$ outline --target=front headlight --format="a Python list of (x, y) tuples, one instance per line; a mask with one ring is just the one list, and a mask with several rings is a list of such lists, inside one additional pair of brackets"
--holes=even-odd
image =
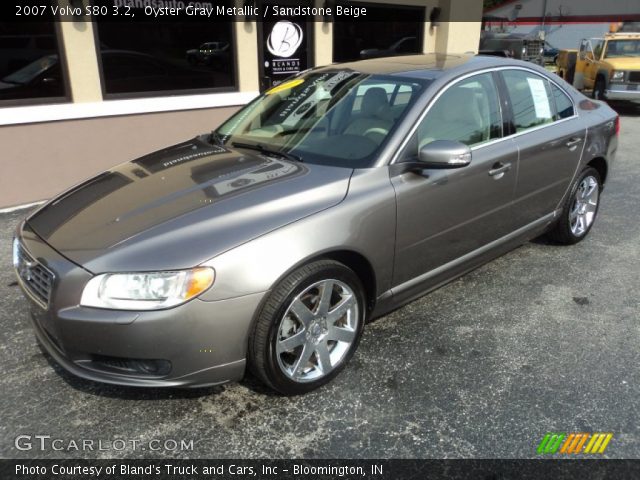
[(214, 272), (212, 268), (206, 267), (200, 267), (195, 269), (179, 271), (102, 274), (91, 279), (85, 287), (80, 302), (82, 306), (124, 310), (153, 310), (169, 308), (179, 305), (201, 294), (212, 286), (214, 279)]
[(612, 71), (611, 76), (611, 80), (616, 81), (620, 81), (624, 79), (624, 71)]

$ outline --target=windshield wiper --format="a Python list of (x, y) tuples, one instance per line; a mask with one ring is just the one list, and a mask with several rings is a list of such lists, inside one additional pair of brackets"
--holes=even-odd
[(254, 150), (267, 155), (275, 155), (292, 161), (303, 162), (303, 159), (297, 155), (290, 153), (278, 150), (271, 149), (267, 147), (260, 143), (254, 144), (239, 142), (232, 142), (232, 146), (238, 148), (242, 148)]

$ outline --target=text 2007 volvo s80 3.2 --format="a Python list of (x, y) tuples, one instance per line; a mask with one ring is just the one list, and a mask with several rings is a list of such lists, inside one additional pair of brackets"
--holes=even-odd
[(120, 165), (66, 191), (34, 212), (18, 227), (14, 243), (14, 261), (18, 279), (30, 303), (31, 320), (39, 341), (60, 366), (83, 378), (121, 385), (191, 387), (212, 385), (241, 379), (248, 368), (269, 387), (284, 394), (302, 394), (333, 379), (353, 356), (366, 323), (545, 232), (557, 243), (572, 244), (583, 240), (592, 228), (618, 142), (619, 118), (607, 105), (590, 100), (559, 78), (529, 63), (492, 57), (421, 55), (367, 60), (312, 69), (271, 88), (210, 133)]

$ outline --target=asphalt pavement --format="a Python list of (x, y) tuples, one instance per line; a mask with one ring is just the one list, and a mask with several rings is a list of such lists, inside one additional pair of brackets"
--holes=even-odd
[[(0, 457), (27, 458), (67, 457), (353, 458), (536, 458), (536, 447), (546, 432), (613, 432), (613, 437), (604, 456), (612, 458), (640, 458), (640, 212), (640, 108), (624, 107), (619, 154), (604, 192), (598, 219), (588, 239), (572, 247), (556, 246), (542, 240), (533, 241), (369, 325), (351, 365), (332, 383), (318, 391), (291, 399), (272, 394), (253, 379), (220, 387), (196, 390), (139, 389), (110, 386), (78, 379), (54, 364), (38, 347), (28, 322), (26, 306), (11, 269), (11, 238), (15, 227), (28, 211), (0, 214), (0, 411)], [(92, 440), (94, 450), (76, 450), (83, 440)], [(43, 452), (36, 435), (47, 436)], [(173, 448), (183, 440), (187, 449)]]

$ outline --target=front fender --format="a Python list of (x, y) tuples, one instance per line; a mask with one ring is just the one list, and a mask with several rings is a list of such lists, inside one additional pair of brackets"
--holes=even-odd
[(366, 258), (371, 265), (375, 276), (376, 296), (390, 288), (395, 244), (396, 209), (394, 192), (389, 180), (387, 166), (354, 172), (346, 199), (338, 205), (283, 227), (230, 250), (204, 263), (217, 271), (214, 286), (200, 298), (206, 301), (227, 299), (270, 290), (281, 279), (292, 270), (313, 258), (339, 251), (353, 251)]

